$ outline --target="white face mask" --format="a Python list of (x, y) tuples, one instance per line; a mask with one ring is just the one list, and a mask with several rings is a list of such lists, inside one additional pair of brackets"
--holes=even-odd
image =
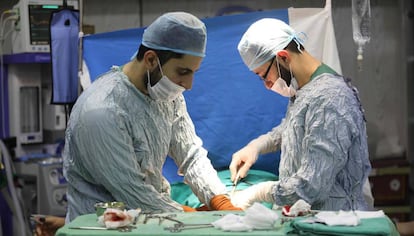
[(152, 99), (159, 101), (172, 101), (185, 91), (185, 88), (176, 84), (170, 80), (167, 76), (164, 75), (160, 65), (159, 59), (158, 58), (158, 63), (162, 77), (154, 86), (151, 86), (150, 79), (150, 75), (148, 69), (147, 71), (147, 75), (148, 79), (147, 88), (149, 95)]
[[(296, 94), (296, 90), (292, 85), (288, 87), (285, 81), (280, 76), (275, 82), (271, 88), (271, 90), (283, 96), (288, 97), (292, 97)], [(294, 78), (292, 78), (292, 83), (294, 80)]]
[[(291, 70), (292, 69), (289, 69), (292, 76), (292, 78), (290, 86), (288, 88), (286, 81), (280, 77), (276, 80), (274, 84), (272, 85), (271, 90), (285, 97), (291, 97), (295, 96), (296, 92), (296, 88), (298, 87), (297, 82), (293, 76)], [(277, 60), (277, 64), (279, 75), (281, 74), (280, 69), (279, 63)]]

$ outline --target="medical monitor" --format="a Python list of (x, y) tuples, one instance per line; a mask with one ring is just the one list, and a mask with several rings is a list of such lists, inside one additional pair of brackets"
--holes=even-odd
[[(37, 52), (50, 52), (49, 42), (50, 38), (50, 34), (49, 25), (52, 12), (56, 11), (63, 8), (63, 0), (20, 0), (13, 8), (18, 10), (18, 14), (19, 18), (14, 26), (11, 42), (12, 54), (18, 53)], [(78, 9), (78, 0), (67, 0), (67, 7), (71, 9)]]

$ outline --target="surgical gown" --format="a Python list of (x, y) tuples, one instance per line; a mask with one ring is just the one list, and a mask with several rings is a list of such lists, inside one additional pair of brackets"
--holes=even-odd
[(208, 205), (212, 196), (226, 193), (225, 187), (218, 177), (207, 156), (207, 151), (203, 148), (201, 139), (196, 135), (194, 126), (186, 109), (185, 98), (181, 95), (172, 102), (160, 102), (152, 99), (142, 93), (129, 81), (127, 77), (117, 66), (97, 80), (81, 94), (72, 111), (66, 133), (66, 142), (64, 152), (64, 174), (68, 182), (67, 198), (68, 202), (67, 221), (72, 221), (77, 215), (95, 213), (94, 204), (100, 202), (122, 201), (130, 208), (140, 208), (146, 211), (182, 211), (182, 206), (170, 198), (170, 184), (162, 175), (162, 168), (167, 156), (173, 158), (178, 167), (178, 173), (184, 175), (184, 180), (191, 188), (200, 201)]
[(285, 118), (280, 125), (272, 129), (269, 133), (265, 134), (268, 138), (272, 151), (281, 150), (281, 158), (279, 168), (279, 180), (272, 192), (276, 204), (281, 206), (294, 204), (297, 200), (302, 199), (311, 204), (312, 209), (329, 210), (367, 210), (368, 206), (364, 198), (362, 189), (371, 169), (368, 152), (365, 117), (356, 90), (352, 90), (341, 76), (337, 75), (326, 65), (321, 65), (309, 82), (297, 91), (295, 99), (290, 101)]

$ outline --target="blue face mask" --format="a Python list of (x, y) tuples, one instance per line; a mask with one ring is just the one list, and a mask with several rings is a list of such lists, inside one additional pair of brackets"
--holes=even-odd
[(150, 75), (148, 69), (147, 71), (147, 75), (148, 79), (147, 88), (149, 95), (152, 99), (159, 101), (172, 101), (185, 91), (185, 88), (176, 84), (170, 80), (167, 76), (163, 74), (160, 63), (158, 58), (158, 63), (162, 77), (154, 86), (151, 86), (150, 79)]

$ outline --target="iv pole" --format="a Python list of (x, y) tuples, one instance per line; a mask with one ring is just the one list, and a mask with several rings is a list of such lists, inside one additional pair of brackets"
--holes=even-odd
[[(82, 69), (83, 61), (83, 37), (84, 35), (82, 26), (83, 24), (83, 0), (78, 0), (79, 10), (79, 35), (78, 54), (78, 80), (79, 84), (78, 89), (78, 94), (80, 94), (82, 87), (80, 82), (80, 78), (83, 73), (83, 67)], [(68, 122), (71, 111), (73, 104), (71, 105), (65, 105), (65, 110), (66, 122)]]

